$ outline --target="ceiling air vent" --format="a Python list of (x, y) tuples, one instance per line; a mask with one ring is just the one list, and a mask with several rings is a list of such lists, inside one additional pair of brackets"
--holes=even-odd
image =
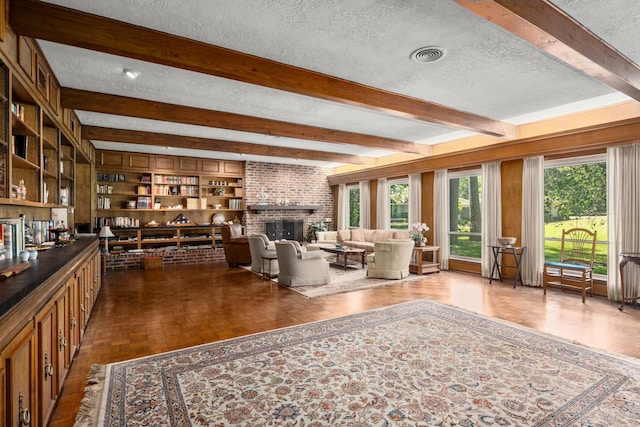
[(446, 51), (444, 49), (437, 47), (423, 47), (413, 52), (410, 56), (411, 60), (420, 63), (428, 63), (438, 61), (446, 55)]

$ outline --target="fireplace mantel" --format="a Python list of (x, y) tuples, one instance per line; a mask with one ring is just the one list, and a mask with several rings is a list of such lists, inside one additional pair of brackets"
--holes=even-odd
[(312, 213), (322, 208), (322, 206), (316, 205), (251, 205), (247, 207), (248, 210), (256, 213), (260, 213), (264, 211), (269, 211), (286, 210), (293, 211), (295, 210), (308, 211)]

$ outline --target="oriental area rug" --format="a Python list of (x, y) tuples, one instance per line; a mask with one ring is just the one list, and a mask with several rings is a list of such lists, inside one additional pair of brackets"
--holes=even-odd
[(420, 300), (344, 317), (286, 328), (108, 365), (95, 369), (76, 426), (305, 426), (637, 426), (640, 419), (640, 364), (638, 360), (604, 353), (517, 326), (426, 300)]

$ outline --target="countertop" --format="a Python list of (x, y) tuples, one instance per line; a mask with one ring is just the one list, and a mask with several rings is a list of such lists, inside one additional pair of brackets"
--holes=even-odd
[[(23, 299), (36, 289), (55, 273), (76, 257), (96, 243), (97, 237), (85, 237), (79, 238), (63, 247), (56, 247), (43, 251), (39, 251), (38, 258), (34, 260), (30, 260), (31, 267), (24, 271), (18, 274), (5, 279), (0, 278), (0, 318), (7, 313)], [(0, 260), (0, 271), (7, 268), (20, 263), (19, 257), (8, 260)]]

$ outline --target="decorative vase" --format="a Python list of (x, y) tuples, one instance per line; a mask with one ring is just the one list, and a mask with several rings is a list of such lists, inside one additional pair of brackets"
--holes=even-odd
[(20, 261), (25, 262), (29, 260), (29, 251), (25, 250), (24, 250), (19, 253), (19, 257)]

